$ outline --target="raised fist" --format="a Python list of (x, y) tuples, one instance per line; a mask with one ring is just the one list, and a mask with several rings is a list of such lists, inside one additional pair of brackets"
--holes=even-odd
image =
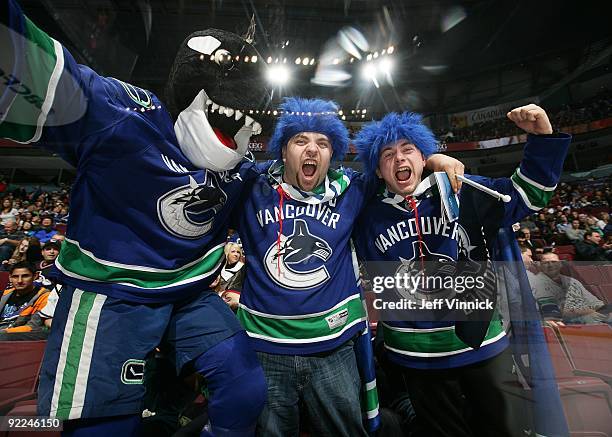
[(552, 134), (553, 132), (552, 126), (544, 109), (534, 104), (531, 104), (519, 107), (514, 109), (507, 113), (507, 117), (523, 130), (528, 133), (541, 135), (544, 134)]

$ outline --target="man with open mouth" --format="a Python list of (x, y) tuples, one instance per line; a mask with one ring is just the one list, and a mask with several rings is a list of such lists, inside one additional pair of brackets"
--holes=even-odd
[[(348, 131), (338, 117), (338, 108), (333, 102), (316, 99), (287, 98), (280, 107), (280, 115), (269, 143), (269, 149), (277, 158), (266, 173), (257, 177), (243, 195), (236, 219), (238, 231), (249, 260), (237, 315), (251, 339), (266, 375), (268, 386), (268, 402), (258, 422), (258, 435), (267, 436), (297, 435), (300, 421), (299, 405), (303, 403), (309, 415), (313, 435), (367, 436), (360, 407), (361, 384), (354, 347), (355, 338), (366, 329), (366, 318), (349, 240), (355, 219), (374, 188), (366, 178), (350, 169), (329, 167), (332, 161), (341, 160), (348, 148)], [(375, 380), (365, 376), (368, 403), (367, 418), (376, 418), (378, 409)], [(435, 157), (430, 163), (446, 163), (445, 157)]]
[(164, 104), (150, 92), (117, 79), (101, 76), (75, 61), (66, 48), (27, 20), (15, 0), (0, 3), (0, 136), (20, 143), (41, 145), (65, 158), (77, 171), (66, 238), (56, 263), (58, 279), (64, 286), (58, 303), (40, 377), (39, 414), (65, 419), (65, 429), (76, 435), (136, 435), (139, 428), (145, 357), (163, 342), (179, 373), (188, 363), (206, 379), (211, 395), (208, 406), (210, 422), (205, 431), (216, 436), (251, 436), (266, 397), (265, 378), (247, 337), (231, 310), (209, 286), (221, 269), (229, 215), (246, 183), (259, 171), (251, 160), (239, 165), (246, 152), (251, 135), (261, 133), (261, 124), (252, 116), (267, 105), (271, 95), (264, 82), (265, 63), (244, 62), (260, 56), (247, 39), (223, 30), (210, 29), (193, 33), (182, 43), (171, 70)]
[[(458, 219), (445, 219), (439, 185), (424, 188), (420, 185), (426, 160), (436, 149), (436, 140), (419, 115), (411, 113), (392, 113), (377, 121), (365, 124), (354, 142), (367, 174), (381, 182), (378, 194), (368, 201), (355, 226), (354, 240), (358, 256), (373, 266), (396, 265), (426, 276), (426, 272), (459, 260), (458, 266), (478, 266), (483, 254), (494, 253), (497, 261), (515, 261), (507, 267), (521, 266), (515, 276), (526, 276), (516, 247), (517, 259), (505, 254), (516, 244), (513, 237), (505, 246), (498, 228), (507, 228), (507, 235), (513, 235), (510, 226), (547, 204), (560, 177), (571, 137), (566, 134), (554, 134), (546, 112), (534, 104), (512, 110), (507, 117), (529, 134), (520, 166), (510, 178), (492, 179), (480, 176), (467, 176), (471, 180), (511, 198), (505, 204), (465, 185), (459, 190), (460, 208)], [(397, 380), (404, 384), (397, 390), (409, 392), (418, 420), (430, 436), (512, 436), (524, 434), (517, 426), (519, 414), (513, 414), (511, 392), (513, 363), (506, 331), (511, 320), (503, 321), (494, 311), (486, 320), (464, 321), (412, 318), (405, 311), (400, 317), (396, 313), (382, 319), (377, 332), (383, 332), (386, 358), (396, 366)], [(552, 395), (543, 408), (552, 408), (554, 401)], [(426, 297), (432, 290), (413, 290)], [(481, 274), (486, 280), (491, 271), (483, 269)], [(472, 200), (478, 198), (474, 193), (480, 194), (481, 204)], [(530, 319), (517, 319), (519, 324)], [(462, 174), (464, 169), (458, 168), (456, 173)], [(473, 331), (482, 327), (480, 334)]]

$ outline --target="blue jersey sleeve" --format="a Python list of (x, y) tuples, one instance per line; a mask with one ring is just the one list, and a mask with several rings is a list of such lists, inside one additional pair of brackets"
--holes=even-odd
[(510, 178), (488, 178), (480, 176), (468, 175), (468, 178), (501, 193), (510, 195), (511, 201), (504, 204), (505, 210), (502, 226), (508, 226), (521, 220), (526, 216), (538, 211), (547, 205), (557, 185), (563, 169), (563, 165), (571, 140), (571, 136), (567, 134), (554, 134), (552, 135), (529, 135), (524, 151), (524, 155), (519, 167)]
[[(144, 141), (127, 141), (107, 142), (109, 136), (116, 137), (117, 125), (138, 113), (139, 117), (160, 105), (151, 93), (115, 79), (100, 76), (88, 67), (78, 64), (68, 51), (58, 42), (41, 30), (24, 15), (15, 0), (9, 0), (2, 20), (7, 30), (0, 33), (0, 44), (3, 54), (0, 69), (4, 84), (0, 89), (0, 136), (23, 144), (39, 144), (59, 154), (74, 166), (78, 166), (103, 144), (105, 153), (109, 159), (147, 146)], [(134, 132), (138, 134), (139, 126), (135, 122)]]

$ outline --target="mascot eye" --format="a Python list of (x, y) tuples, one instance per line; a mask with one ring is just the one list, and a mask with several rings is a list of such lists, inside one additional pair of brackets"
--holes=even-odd
[(233, 62), (231, 54), (226, 50), (224, 49), (220, 49), (215, 52), (213, 61), (224, 68), (230, 68), (233, 66)]

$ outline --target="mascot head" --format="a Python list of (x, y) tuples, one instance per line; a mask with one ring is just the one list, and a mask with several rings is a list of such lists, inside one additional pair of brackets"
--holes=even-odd
[[(170, 72), (166, 93), (167, 106), (175, 122), (175, 132), (181, 149), (194, 165), (216, 171), (229, 170), (240, 161), (246, 152), (251, 135), (261, 133), (261, 124), (253, 117), (255, 110), (264, 108), (269, 104), (271, 93), (264, 80), (266, 65), (258, 51), (245, 39), (233, 33), (216, 29), (208, 29), (193, 33), (182, 43)], [(255, 56), (258, 62), (245, 62), (246, 57), (250, 60)]]

